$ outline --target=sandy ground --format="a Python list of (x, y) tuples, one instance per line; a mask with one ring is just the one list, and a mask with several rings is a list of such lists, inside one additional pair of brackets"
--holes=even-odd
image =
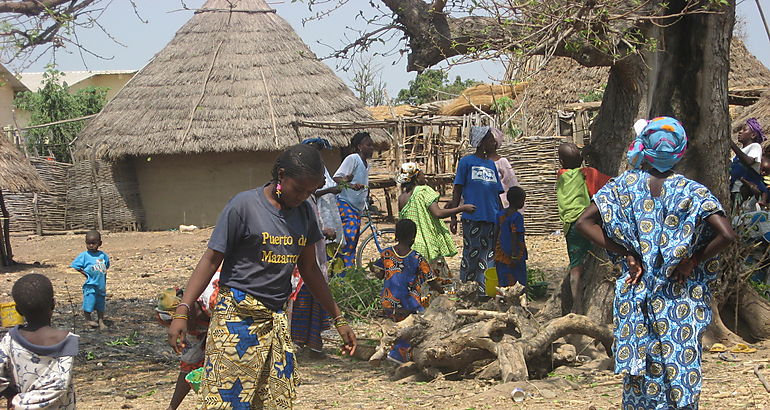
[[(13, 237), (15, 257), (22, 264), (6, 271), (0, 286), (0, 301), (10, 301), (11, 284), (23, 274), (35, 272), (51, 277), (56, 289), (57, 305), (54, 321), (58, 326), (72, 329), (82, 337), (75, 378), (80, 409), (165, 409), (172, 394), (178, 363), (165, 341), (165, 329), (155, 322), (153, 311), (157, 292), (168, 287), (183, 286), (206, 245), (210, 230), (201, 230), (191, 233), (166, 232), (105, 234), (102, 249), (111, 256), (113, 265), (108, 274), (108, 316), (110, 327), (104, 331), (85, 330), (80, 310), (82, 278), (67, 266), (84, 247), (82, 235)], [(392, 366), (371, 367), (368, 363), (335, 355), (334, 346), (328, 346), (326, 359), (314, 360), (301, 354), (298, 362), (303, 382), (298, 391), (297, 408), (362, 408), (371, 409), (433, 408), (472, 409), (512, 408), (547, 409), (555, 408), (594, 409), (618, 408), (620, 403), (620, 380), (609, 371), (599, 369), (598, 362), (578, 367), (561, 367), (546, 379), (515, 384), (504, 384), (473, 380), (417, 382), (413, 381), (391, 381)], [(759, 350), (755, 353), (737, 355), (740, 362), (724, 362), (712, 353), (704, 353), (704, 388), (701, 406), (705, 409), (744, 408), (770, 408), (770, 397), (752, 371), (755, 365), (770, 365), (769, 343), (755, 345)], [(561, 237), (528, 238), (531, 266), (543, 270), (549, 278), (558, 275), (566, 268), (566, 251)], [(508, 395), (513, 387), (523, 388), (530, 395), (523, 403), (514, 403)], [(187, 409), (194, 408), (195, 400), (191, 393), (181, 407)], [(357, 331), (362, 334), (372, 329), (358, 323)], [(457, 267), (457, 257), (449, 265)], [(763, 370), (769, 379), (770, 370)]]

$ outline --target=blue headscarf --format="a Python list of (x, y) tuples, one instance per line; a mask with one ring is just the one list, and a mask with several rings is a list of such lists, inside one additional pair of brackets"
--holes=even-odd
[(665, 172), (673, 168), (675, 164), (679, 162), (684, 155), (687, 145), (687, 137), (684, 129), (677, 119), (669, 117), (656, 117), (648, 123), (632, 143), (627, 154), (629, 164), (634, 168), (640, 168), (644, 160), (661, 172)]
[(302, 141), (302, 144), (310, 144), (315, 143), (319, 145), (322, 149), (332, 149), (332, 147), (328, 140), (318, 137), (314, 137), (316, 138), (308, 138)]

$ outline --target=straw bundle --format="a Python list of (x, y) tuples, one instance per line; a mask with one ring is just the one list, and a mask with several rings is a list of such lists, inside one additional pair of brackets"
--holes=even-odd
[(525, 84), (521, 83), (514, 86), (501, 84), (482, 84), (468, 88), (462, 92), (462, 94), (441, 108), (440, 115), (461, 115), (479, 110), (490, 111), (490, 108), (494, 105), (495, 101), (503, 97), (514, 98), (522, 92), (525, 88)]
[[(169, 44), (129, 81), (126, 85), (85, 128), (79, 137), (75, 153), (77, 158), (87, 159), (94, 148), (99, 157), (117, 159), (127, 156), (245, 151), (280, 151), (311, 135), (328, 138), (334, 146), (347, 146), (351, 131), (294, 129), (291, 124), (297, 120), (326, 120), (355, 121), (372, 119), (363, 104), (335, 74), (311, 52), (287, 22), (280, 17), (262, 0), (209, 0), (176, 34)], [(371, 130), (376, 143), (388, 142), (383, 131)]]
[(29, 161), (48, 188), (46, 192), (37, 194), (29, 193), (11, 192), (4, 195), (5, 202), (10, 215), (9, 227), (11, 232), (24, 232), (35, 231), (39, 228), (44, 231), (59, 231), (65, 229), (66, 185), (66, 177), (71, 164), (53, 161), (40, 157), (32, 157)]
[(391, 106), (369, 106), (367, 109), (374, 119), (379, 121), (381, 120), (394, 119), (398, 117), (408, 117), (416, 115), (421, 110), (417, 107), (404, 104), (405, 105)]

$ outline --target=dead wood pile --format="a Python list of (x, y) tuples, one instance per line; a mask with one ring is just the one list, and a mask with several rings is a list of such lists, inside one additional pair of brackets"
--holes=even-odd
[(385, 332), (380, 344), (370, 361), (374, 364), (385, 358), (389, 350), (397, 340), (408, 340), (413, 348), (414, 365), (419, 372), (431, 378), (449, 375), (508, 381), (518, 381), (542, 377), (554, 367), (575, 361), (575, 354), (561, 354), (571, 349), (558, 349), (554, 342), (568, 335), (584, 335), (599, 341), (609, 356), (614, 335), (608, 326), (595, 323), (585, 316), (572, 314), (554, 319), (543, 324), (518, 302), (523, 288), (519, 284), (506, 288), (499, 288), (503, 295), (495, 300), (478, 303), (473, 300), (476, 289), (475, 284), (463, 284), (455, 295), (442, 295), (433, 300), (430, 306), (422, 315), (411, 315)]

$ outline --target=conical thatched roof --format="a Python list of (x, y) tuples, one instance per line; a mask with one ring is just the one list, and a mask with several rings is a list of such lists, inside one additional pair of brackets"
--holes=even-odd
[[(583, 67), (570, 58), (556, 57), (550, 60), (544, 68), (526, 80), (528, 84), (525, 94), (526, 101), (520, 122), (525, 134), (535, 136), (552, 135), (556, 134), (556, 110), (563, 109), (566, 104), (579, 102), (580, 98), (605, 87), (609, 71), (608, 67)], [(729, 88), (770, 87), (770, 70), (751, 54), (740, 39), (734, 37), (731, 43), (730, 70), (728, 81)]]
[(39, 176), (36, 170), (14, 145), (11, 141), (4, 137), (0, 136), (0, 189), (7, 192), (47, 192), (48, 188)]
[[(344, 121), (373, 120), (364, 105), (336, 75), (310, 51), (290, 25), (262, 0), (209, 0), (176, 34), (169, 44), (150, 61), (80, 133), (77, 156), (85, 156), (96, 146), (97, 155), (114, 159), (135, 155), (246, 151), (279, 151), (300, 141), (290, 123), (296, 120), (329, 120)], [(353, 132), (300, 128), (301, 136), (323, 136), (337, 146), (346, 146)], [(373, 130), (376, 143), (385, 142), (385, 135)]]

